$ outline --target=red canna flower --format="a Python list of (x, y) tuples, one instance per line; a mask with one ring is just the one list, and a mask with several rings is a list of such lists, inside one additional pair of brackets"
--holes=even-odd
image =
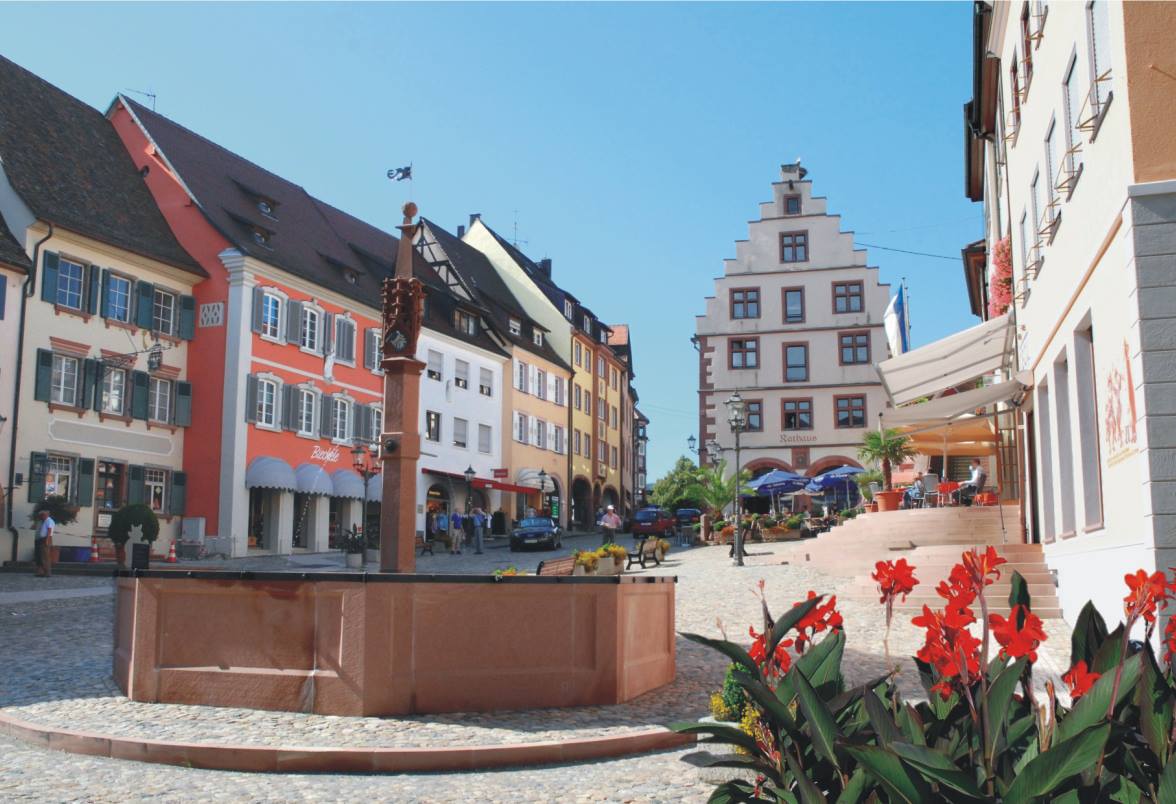
[(1170, 664), (1173, 662), (1173, 658), (1176, 657), (1176, 617), (1170, 617), (1165, 628), (1164, 641), (1166, 650), (1165, 655), (1165, 661)]
[(749, 633), (753, 640), (752, 644), (748, 652), (750, 657), (760, 668), (764, 675), (770, 678), (785, 674), (790, 667), (791, 658), (786, 649), (794, 644), (792, 639), (783, 639), (776, 647), (772, 661), (768, 661), (767, 650), (767, 641), (768, 633), (759, 634), (749, 625)]
[(1086, 693), (1102, 675), (1098, 673), (1087, 672), (1087, 665), (1084, 660), (1080, 660), (1062, 677), (1064, 682), (1068, 685), (1072, 700), (1076, 701)]
[[(1001, 647), (1000, 655), (1005, 658), (1019, 658), (1027, 655), (1031, 663), (1037, 660), (1036, 650), (1047, 638), (1042, 626), (1042, 621), (1026, 607), (1019, 604), (1013, 607), (1007, 620), (996, 614), (990, 615), (989, 622), (992, 633)], [(1016, 626), (1020, 620), (1021, 627)]]
[[(982, 587), (993, 583), (1000, 578), (1001, 572), (995, 568), (1008, 562), (998, 554), (993, 546), (988, 546), (985, 552), (981, 554), (974, 549), (962, 553), (962, 560), (963, 568), (974, 590), (979, 591)], [(953, 569), (953, 580), (957, 570)]]
[(980, 664), (979, 649), (982, 643), (965, 628), (952, 626), (950, 618), (943, 612), (935, 611), (924, 605), (922, 614), (912, 619), (912, 624), (926, 629), (924, 646), (915, 654), (920, 660), (934, 667), (940, 678), (932, 689), (940, 693), (946, 701), (958, 685), (967, 685), (979, 675)]
[[(842, 615), (836, 610), (836, 595), (829, 598), (823, 605), (819, 604), (796, 624), (795, 628), (797, 633), (796, 646), (798, 651), (803, 652), (805, 646), (813, 641), (816, 634), (827, 629), (837, 629), (842, 627), (843, 623)], [(807, 601), (818, 597), (814, 591), (808, 591)]]
[(870, 575), (878, 584), (881, 595), (880, 603), (892, 602), (901, 594), (903, 602), (919, 582), (913, 574), (915, 567), (908, 564), (907, 559), (900, 559), (896, 562), (892, 561), (877, 561), (875, 572)]
[(1132, 574), (1125, 575), (1125, 581), (1130, 591), (1124, 598), (1124, 609), (1129, 626), (1140, 616), (1151, 626), (1156, 622), (1157, 607), (1162, 607), (1167, 601), (1171, 589), (1163, 573), (1157, 572), (1150, 575), (1141, 569)]

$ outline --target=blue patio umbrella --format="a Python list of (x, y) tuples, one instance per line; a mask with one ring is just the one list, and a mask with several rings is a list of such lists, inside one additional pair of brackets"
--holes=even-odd
[(866, 471), (860, 468), (846, 465), (825, 472), (813, 478), (810, 485), (816, 487), (820, 493), (834, 489), (845, 488), (847, 503), (852, 502), (851, 498), (850, 489), (853, 482), (853, 476)]
[(807, 483), (808, 478), (795, 473), (779, 469), (775, 469), (749, 482), (745, 485), (762, 496), (778, 493), (785, 493), (802, 487)]

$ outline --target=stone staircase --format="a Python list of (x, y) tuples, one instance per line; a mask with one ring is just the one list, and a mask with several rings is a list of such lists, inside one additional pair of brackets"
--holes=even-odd
[(1000, 566), (1001, 578), (987, 589), (986, 595), (991, 613), (1007, 614), (1011, 575), (1018, 570), (1028, 583), (1034, 612), (1041, 618), (1056, 618), (1061, 616), (1056, 590), (1040, 545), (1019, 543), (1017, 534), (1017, 508), (1005, 506), (1003, 532), (999, 507), (949, 507), (866, 514), (815, 538), (794, 544), (784, 557), (796, 564), (808, 564), (821, 571), (851, 579), (841, 594), (849, 599), (876, 600), (878, 592), (870, 575), (877, 561), (904, 558), (913, 565), (920, 584), (904, 603), (896, 603), (896, 613), (919, 613), (925, 604), (937, 609), (943, 601), (934, 591), (940, 580), (945, 579), (964, 551), (972, 547), (985, 549), (992, 544), (1008, 563)]

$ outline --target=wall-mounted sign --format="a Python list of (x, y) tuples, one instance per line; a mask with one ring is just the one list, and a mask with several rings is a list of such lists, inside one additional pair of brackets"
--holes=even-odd
[(215, 302), (209, 303), (201, 304), (199, 310), (198, 327), (218, 327), (224, 325), (224, 312), (225, 306), (224, 302)]
[(1128, 344), (1124, 340), (1122, 361), (1112, 367), (1107, 377), (1104, 422), (1106, 434), (1108, 463), (1112, 465), (1124, 459), (1134, 453), (1137, 436), (1137, 415), (1135, 401), (1135, 390), (1132, 375)]
[(815, 443), (818, 439), (816, 435), (810, 435), (787, 433), (780, 433), (780, 442), (786, 444), (811, 443)]
[(506, 468), (495, 468), (492, 475), (494, 479), (505, 479), (509, 477), (509, 470)]
[(339, 461), (341, 454), (340, 449), (336, 446), (325, 449), (317, 445), (312, 448), (311, 460), (326, 463), (335, 463)]
[(106, 512), (100, 512), (97, 517), (97, 528), (102, 530), (109, 529), (113, 516), (113, 514)]

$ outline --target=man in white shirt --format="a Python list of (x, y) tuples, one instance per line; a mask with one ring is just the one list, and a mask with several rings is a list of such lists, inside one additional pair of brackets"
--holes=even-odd
[(38, 515), (40, 520), (37, 527), (35, 539), (35, 559), (36, 567), (35, 576), (40, 577), (50, 577), (52, 566), (52, 538), (55, 527), (55, 523), (48, 510), (41, 510)]
[(971, 462), (971, 477), (958, 489), (959, 503), (966, 505), (971, 505), (973, 497), (982, 491), (986, 481), (986, 474), (983, 472), (979, 458), (973, 458)]
[(615, 506), (609, 505), (606, 512), (601, 520), (601, 524), (603, 531), (603, 540), (602, 544), (615, 543), (615, 538), (616, 534), (623, 526), (623, 522), (615, 510)]

